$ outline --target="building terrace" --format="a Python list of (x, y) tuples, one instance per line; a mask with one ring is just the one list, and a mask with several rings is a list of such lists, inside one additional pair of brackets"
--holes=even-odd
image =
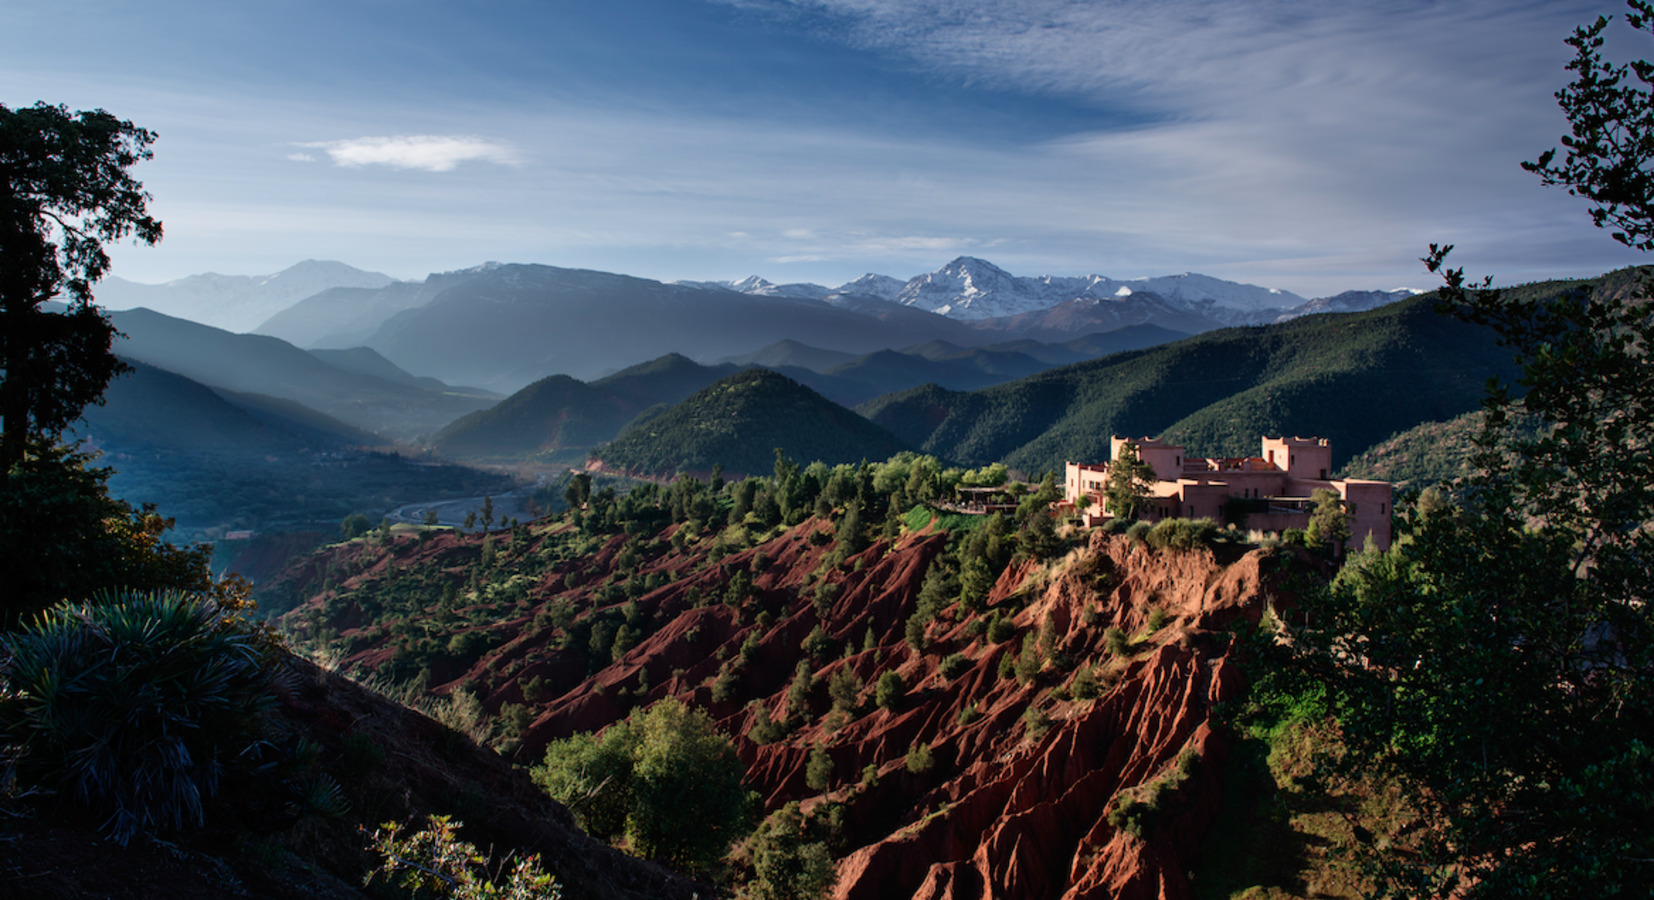
[[(1209, 518), (1219, 523), (1271, 532), (1307, 527), (1315, 489), (1335, 490), (1349, 515), (1351, 535), (1345, 549), (1360, 549), (1370, 537), (1376, 547), (1387, 548), (1391, 542), (1392, 488), (1387, 482), (1331, 478), (1331, 448), (1326, 438), (1263, 437), (1259, 457), (1187, 457), (1182, 446), (1168, 444), (1152, 438), (1124, 438), (1116, 436), (1111, 439), (1111, 458), (1119, 459), (1123, 446), (1130, 444), (1155, 473), (1143, 518), (1152, 521), (1172, 517)], [(1089, 525), (1111, 517), (1102, 508), (1110, 463), (1090, 464), (1069, 461), (1066, 467), (1065, 500), (1073, 505), (1081, 496), (1089, 497), (1096, 512), (1085, 515)]]

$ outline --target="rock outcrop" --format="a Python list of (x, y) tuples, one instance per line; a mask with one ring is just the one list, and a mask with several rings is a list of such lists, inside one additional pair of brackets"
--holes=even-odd
[[(1221, 799), (1221, 774), (1230, 742), (1212, 712), (1243, 689), (1229, 628), (1239, 621), (1257, 622), (1273, 599), (1289, 596), (1285, 574), (1295, 558), (1276, 550), (1235, 547), (1164, 552), (1100, 532), (1059, 560), (1014, 562), (1001, 573), (982, 610), (947, 605), (915, 636), (908, 626), (930, 566), (944, 553), (948, 536), (925, 530), (882, 541), (829, 567), (822, 564), (833, 548), (831, 523), (812, 519), (762, 543), (724, 556), (708, 551), (704, 541), (670, 548), (671, 528), (651, 538), (652, 554), (622, 534), (603, 539), (582, 556), (550, 552), (568, 533), (539, 526), (511, 558), (558, 560), (522, 580), (532, 584), (507, 614), (484, 626), (458, 610), (455, 629), (486, 630), (491, 647), (463, 667), (430, 667), (439, 693), (463, 684), (480, 691), (488, 711), (525, 703), (533, 718), (508, 747), (522, 763), (536, 761), (550, 741), (602, 727), (666, 695), (707, 709), (731, 738), (768, 810), (798, 800), (807, 814), (832, 810), (839, 825), (837, 898), (1181, 898)], [(292, 576), (314, 587), (330, 571), (341, 591), (386, 576), (387, 560), (403, 573), (430, 564), (459, 579), (479, 553), (474, 535), (400, 545), (352, 560), (312, 561)], [(402, 653), (361, 608), (333, 603), (325, 592), (290, 615), (290, 621), (331, 623), (352, 648), (345, 665), (386, 668)], [(620, 621), (636, 624), (636, 643), (597, 655), (584, 649), (585, 636)], [(886, 707), (875, 704), (875, 684), (890, 671), (900, 676), (906, 695)], [(854, 705), (828, 695), (833, 679), (861, 686)], [(813, 751), (831, 760), (826, 789), (809, 771)], [(614, 586), (622, 575), (647, 588), (619, 601)], [(826, 640), (804, 649), (817, 627)]]

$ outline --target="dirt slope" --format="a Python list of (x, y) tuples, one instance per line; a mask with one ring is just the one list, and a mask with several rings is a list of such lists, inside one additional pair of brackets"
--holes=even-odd
[[(1215, 705), (1236, 698), (1242, 685), (1226, 627), (1237, 620), (1258, 621), (1269, 598), (1289, 595), (1285, 574), (1295, 559), (1272, 550), (1156, 551), (1127, 539), (1095, 534), (1060, 560), (1016, 563), (1003, 570), (982, 611), (947, 605), (925, 629), (922, 651), (903, 639), (928, 569), (943, 553), (948, 537), (928, 529), (881, 541), (833, 566), (821, 565), (833, 548), (831, 523), (813, 519), (736, 553), (719, 554), (703, 540), (671, 547), (672, 529), (643, 539), (617, 535), (583, 545), (589, 553), (556, 552), (573, 538), (566, 526), (539, 527), (499, 543), (491, 578), (526, 585), (514, 603), (460, 610), (465, 628), (489, 634), (490, 647), (473, 660), (427, 664), (438, 693), (464, 685), (478, 690), (488, 711), (524, 703), (532, 718), (505, 746), (523, 763), (537, 760), (549, 741), (605, 726), (637, 707), (670, 695), (709, 710), (735, 744), (768, 810), (797, 799), (807, 812), (841, 804), (837, 897), (1008, 898), (1186, 897), (1203, 836), (1219, 808), (1227, 737), (1212, 719)], [(283, 576), (313, 599), (288, 617), (299, 629), (333, 629), (350, 650), (342, 664), (389, 671), (414, 645), (357, 599), (392, 567), (404, 581), (472, 578), (482, 538), (449, 535), (420, 544), (337, 549)], [(636, 644), (608, 655), (585, 652), (582, 627), (622, 618), (639, 624)], [(889, 709), (875, 705), (875, 684), (888, 671), (901, 676), (906, 695)], [(852, 708), (829, 697), (828, 683), (848, 669), (861, 684)], [(808, 761), (818, 747), (832, 762), (826, 791), (809, 787)], [(818, 657), (801, 648), (818, 625), (831, 641)], [(930, 748), (930, 768), (907, 765), (908, 753), (923, 744)], [(1083, 667), (1100, 683), (1094, 699), (1073, 680)], [(764, 718), (783, 725), (762, 744), (751, 734)], [(810, 675), (806, 690), (789, 692), (801, 660)], [(751, 591), (731, 599), (731, 584), (750, 579)], [(617, 601), (620, 581), (644, 587)]]

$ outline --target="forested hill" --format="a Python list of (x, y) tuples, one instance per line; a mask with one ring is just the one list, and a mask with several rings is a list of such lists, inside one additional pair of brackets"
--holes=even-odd
[(706, 472), (719, 463), (731, 474), (762, 474), (773, 469), (776, 448), (798, 462), (822, 461), (832, 464), (887, 458), (909, 447), (891, 433), (784, 376), (764, 369), (748, 369), (723, 379), (693, 394), (681, 403), (638, 422), (613, 442), (594, 453), (606, 467), (638, 474), (667, 475), (682, 471)]
[[(1489, 330), (1436, 312), (1433, 293), (1363, 313), (1310, 316), (1275, 325), (1218, 330), (1170, 344), (1079, 363), (973, 393), (949, 391), (930, 385), (886, 396), (858, 407), (859, 412), (924, 451), (969, 466), (1002, 460), (1013, 468), (1035, 471), (1060, 468), (1066, 460), (1107, 460), (1111, 435), (1156, 436), (1186, 444), (1192, 453), (1211, 455), (1255, 454), (1260, 434), (1315, 435), (1331, 439), (1336, 466), (1390, 436), (1424, 422), (1443, 421), (1478, 408), (1490, 376), (1512, 381), (1517, 374), (1508, 351), (1498, 346)], [(1525, 297), (1549, 296), (1582, 282), (1544, 282), (1512, 289), (1512, 294)], [(1602, 289), (1614, 289), (1622, 272), (1597, 279)]]

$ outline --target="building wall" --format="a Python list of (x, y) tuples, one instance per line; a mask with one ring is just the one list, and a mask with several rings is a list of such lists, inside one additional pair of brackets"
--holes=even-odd
[(1176, 445), (1170, 445), (1153, 438), (1133, 438), (1111, 437), (1111, 460), (1120, 458), (1123, 446), (1127, 444), (1134, 445), (1141, 460), (1149, 464), (1153, 469), (1158, 480), (1165, 481), (1175, 481), (1183, 475), (1184, 447)]
[(1289, 438), (1284, 436), (1279, 438), (1264, 437), (1262, 441), (1263, 457), (1284, 470), (1293, 478), (1327, 480), (1331, 472), (1331, 456), (1329, 440), (1317, 438)]
[[(1346, 549), (1361, 550), (1369, 537), (1380, 550), (1390, 545), (1393, 492), (1388, 482), (1330, 479), (1331, 449), (1326, 438), (1263, 437), (1260, 457), (1226, 459), (1184, 456), (1184, 448), (1149, 438), (1111, 438), (1112, 456), (1117, 459), (1124, 444), (1133, 444), (1158, 477), (1142, 518), (1152, 521), (1167, 517), (1208, 518), (1226, 524), (1224, 509), (1231, 499), (1277, 500), (1270, 510), (1249, 512), (1243, 525), (1248, 528), (1276, 532), (1307, 527), (1311, 497), (1316, 489), (1333, 489), (1344, 500), (1352, 533)], [(1065, 498), (1071, 504), (1084, 494), (1093, 497), (1096, 512), (1102, 512), (1101, 492), (1106, 483), (1108, 466), (1069, 462), (1066, 467)]]

